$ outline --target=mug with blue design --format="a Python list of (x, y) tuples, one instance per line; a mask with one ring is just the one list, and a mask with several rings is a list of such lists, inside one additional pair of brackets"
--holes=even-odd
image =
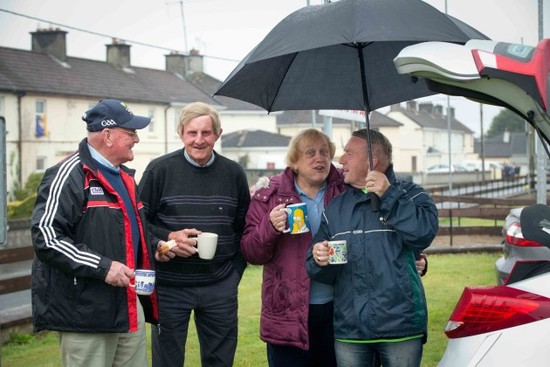
[(135, 275), (133, 281), (135, 283), (130, 285), (135, 288), (136, 293), (139, 295), (150, 295), (153, 293), (155, 286), (155, 270), (136, 269), (134, 273)]
[(297, 234), (305, 233), (310, 231), (310, 225), (307, 213), (307, 206), (305, 203), (289, 204), (283, 210), (287, 213), (288, 219), (288, 223), (289, 227), (283, 230), (284, 233)]

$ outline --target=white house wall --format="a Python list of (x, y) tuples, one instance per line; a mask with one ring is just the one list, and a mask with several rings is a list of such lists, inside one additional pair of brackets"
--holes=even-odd
[(416, 157), (416, 171), (422, 171), (423, 167), (423, 163), (426, 158), (426, 154), (427, 148), (423, 131), (417, 123), (411, 120), (401, 113), (397, 112), (390, 112), (387, 116), (400, 123), (402, 126), (394, 128), (397, 132), (393, 138), (388, 137), (393, 147), (394, 165), (394, 169), (399, 172), (413, 172), (413, 157)]
[[(7, 141), (7, 180), (8, 192), (12, 191), (15, 184), (19, 181), (17, 168), (21, 159), (21, 185), (25, 183), (30, 174), (37, 171), (37, 157), (42, 160), (44, 168), (50, 167), (77, 149), (78, 144), (87, 134), (85, 122), (81, 118), (82, 114), (98, 102), (98, 99), (78, 99), (65, 96), (45, 96), (28, 94), (20, 98), (21, 124), (19, 129), (19, 104), (17, 96), (10, 94), (0, 94), (3, 99), (3, 114), (6, 119)], [(135, 115), (151, 116), (153, 120), (150, 126), (137, 132), (141, 141), (133, 148), (134, 160), (125, 164), (136, 170), (136, 179), (139, 181), (146, 166), (153, 159), (169, 152), (182, 149), (183, 145), (176, 131), (179, 114), (183, 104), (175, 106), (158, 105), (126, 101)], [(222, 111), (221, 118), (223, 133), (226, 134), (236, 130), (261, 128), (271, 132), (276, 132), (276, 115), (264, 113), (260, 111), (251, 113), (246, 111), (236, 112)], [(35, 137), (36, 117), (36, 103), (39, 99), (45, 103), (45, 110), (47, 133), (41, 137)], [(216, 151), (223, 154), (220, 138), (215, 147)], [(18, 137), (21, 129), (21, 138)]]
[(225, 135), (240, 130), (259, 130), (259, 129), (273, 133), (277, 133), (276, 124), (276, 115), (265, 112), (258, 111), (253, 113), (249, 112), (227, 111), (220, 111), (221, 126)]
[(228, 158), (238, 162), (243, 156), (248, 155), (248, 163), (246, 168), (253, 169), (269, 169), (268, 163), (274, 163), (274, 169), (282, 169), (286, 168), (285, 158), (286, 160), (287, 149), (280, 147), (262, 147), (260, 148), (244, 148), (240, 149), (230, 148), (225, 149), (223, 154)]
[[(45, 168), (52, 166), (77, 149), (78, 144), (87, 134), (85, 122), (81, 118), (82, 114), (97, 103), (97, 99), (82, 99), (68, 98), (64, 96), (47, 96), (27, 95), (20, 98), (21, 118), (21, 176), (23, 185), (30, 174), (38, 170), (37, 163), (37, 158), (43, 158), (43, 163)], [(153, 120), (152, 126), (139, 131), (140, 142), (134, 148), (135, 158), (133, 162), (128, 162), (128, 166), (137, 170), (138, 179), (148, 163), (154, 158), (171, 151), (181, 148), (182, 144), (176, 132), (177, 118), (181, 107), (172, 107), (128, 102), (133, 113), (139, 115), (152, 116)], [(18, 150), (19, 142), (18, 135), (19, 127), (17, 97), (10, 95), (4, 95), (7, 129), (8, 193), (12, 190), (18, 180), (17, 173)], [(43, 137), (35, 137), (36, 113), (35, 107), (37, 100), (45, 101), (46, 133)]]

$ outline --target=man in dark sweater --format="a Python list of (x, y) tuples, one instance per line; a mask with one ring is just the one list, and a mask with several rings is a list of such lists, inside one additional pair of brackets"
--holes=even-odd
[[(183, 366), (185, 357), (185, 346), (190, 316), (193, 309), (201, 350), (202, 366), (232, 366), (237, 344), (237, 288), (246, 264), (240, 249), (240, 240), (243, 232), (245, 216), (250, 202), (250, 196), (245, 172), (239, 164), (216, 153), (213, 147), (222, 134), (219, 115), (215, 109), (205, 103), (192, 103), (183, 108), (180, 115), (178, 129), (184, 148), (157, 158), (148, 165), (139, 184), (140, 198), (144, 204), (151, 231), (159, 238), (176, 241), (177, 245), (164, 255), (156, 253), (157, 267), (157, 289), (159, 301), (159, 326), (152, 329), (153, 366), (160, 367)], [(203, 260), (197, 256), (196, 237), (200, 232), (213, 232), (218, 234), (218, 244), (214, 258), (210, 260)]]

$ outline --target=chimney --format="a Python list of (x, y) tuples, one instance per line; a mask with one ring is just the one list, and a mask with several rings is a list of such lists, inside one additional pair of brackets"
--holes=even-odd
[(49, 28), (51, 29), (40, 29), (35, 32), (31, 32), (32, 44), (32, 51), (35, 52), (50, 55), (63, 62), (66, 62), (67, 57), (66, 52), (66, 34), (69, 32)]
[(434, 116), (442, 116), (443, 114), (443, 106), (441, 105), (436, 105), (434, 108)]
[(177, 52), (172, 52), (168, 55), (166, 55), (166, 71), (179, 74), (185, 77), (191, 74), (198, 72), (203, 72), (203, 57), (198, 50), (192, 49), (188, 55), (183, 55)]
[(412, 100), (408, 101), (407, 100), (406, 106), (407, 104), (407, 110), (412, 111), (416, 111), (416, 101)]
[(106, 53), (107, 63), (111, 64), (116, 67), (123, 68), (128, 68), (131, 66), (130, 61), (130, 47), (132, 46), (126, 44), (122, 41), (116, 39), (112, 39), (112, 43), (106, 45), (107, 48)]
[(433, 112), (433, 104), (429, 102), (425, 103), (420, 103), (419, 106), (419, 111), (425, 111), (430, 114), (434, 113)]
[(395, 103), (397, 104), (392, 104), (390, 107), (390, 112), (399, 111), (401, 110), (401, 106), (400, 103)]

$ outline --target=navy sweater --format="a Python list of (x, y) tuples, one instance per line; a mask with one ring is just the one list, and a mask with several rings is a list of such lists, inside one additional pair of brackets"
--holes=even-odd
[(213, 232), (218, 234), (218, 245), (214, 259), (204, 260), (195, 255), (187, 258), (177, 257), (169, 261), (157, 264), (157, 282), (162, 285), (181, 286), (194, 286), (210, 284), (224, 279), (235, 269), (241, 276), (247, 264), (240, 250), (240, 241), (244, 228), (245, 217), (250, 201), (250, 196), (246, 176), (241, 166), (237, 163), (217, 154), (213, 163), (207, 167), (195, 167), (185, 159), (183, 149), (157, 158), (149, 163), (139, 184), (140, 199), (143, 203), (151, 231), (159, 238), (167, 240), (169, 232), (192, 228), (205, 232)]

